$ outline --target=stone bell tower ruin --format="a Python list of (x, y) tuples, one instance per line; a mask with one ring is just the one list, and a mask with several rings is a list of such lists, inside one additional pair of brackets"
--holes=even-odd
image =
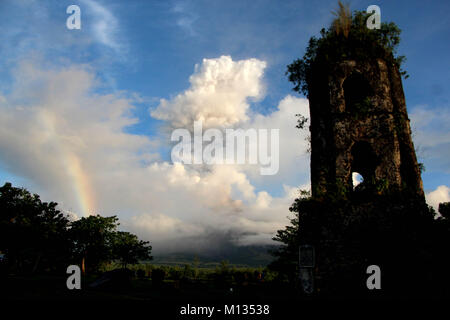
[(393, 190), (406, 191), (423, 196), (423, 189), (420, 171), (412, 141), (410, 125), (407, 113), (400, 72), (396, 66), (380, 58), (366, 61), (344, 60), (337, 63), (327, 74), (318, 73), (308, 82), (311, 124), (311, 168), (312, 196), (319, 196), (330, 191), (343, 190), (350, 193), (353, 189), (352, 173), (356, 172), (362, 175), (365, 184), (377, 185), (377, 193)]

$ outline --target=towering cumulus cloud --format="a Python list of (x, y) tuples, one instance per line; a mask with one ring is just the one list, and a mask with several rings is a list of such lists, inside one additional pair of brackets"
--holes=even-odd
[[(44, 68), (31, 61), (22, 62), (14, 71), (11, 90), (0, 95), (0, 160), (2, 167), (26, 181), (26, 186), (41, 194), (45, 200), (59, 201), (61, 209), (73, 211), (79, 216), (97, 213), (104, 215), (118, 215), (123, 227), (152, 242), (156, 255), (159, 250), (211, 250), (230, 243), (241, 245), (270, 243), (275, 232), (288, 224), (288, 209), (297, 194), (298, 187), (307, 188), (309, 166), (307, 150), (306, 132), (295, 128), (297, 112), (308, 116), (308, 102), (304, 99), (286, 96), (271, 114), (265, 115), (249, 112), (251, 100), (262, 97), (264, 92), (263, 80), (264, 62), (253, 59), (234, 62), (229, 56), (216, 59), (205, 59), (190, 78), (191, 86), (170, 100), (163, 100), (151, 115), (165, 121), (169, 128), (181, 126), (191, 127), (194, 120), (202, 120), (209, 126), (267, 129), (280, 129), (280, 171), (274, 176), (261, 176), (257, 167), (246, 165), (225, 165), (199, 166), (162, 161), (160, 153), (170, 141), (164, 134), (156, 138), (127, 132), (126, 128), (140, 120), (131, 116), (134, 101), (123, 93), (105, 94), (99, 93), (95, 70), (78, 65), (62, 68)], [(429, 202), (436, 206), (439, 201), (448, 200), (448, 188), (443, 186), (428, 195)]]
[[(295, 113), (307, 111), (307, 100), (287, 96), (274, 113), (265, 116), (249, 113), (249, 102), (263, 96), (263, 78), (264, 62), (254, 59), (234, 62), (229, 56), (216, 59), (205, 59), (190, 79), (191, 87), (171, 100), (163, 100), (152, 113), (155, 117), (165, 120), (169, 128), (183, 125), (191, 126), (194, 119), (201, 119), (209, 126), (238, 126), (244, 128), (280, 128), (281, 172), (265, 180), (250, 167), (237, 165), (189, 166), (161, 161), (159, 146), (171, 143), (164, 138), (152, 139), (147, 136), (128, 133), (125, 129), (139, 120), (130, 116), (134, 101), (123, 94), (101, 94), (97, 88), (100, 83), (96, 79), (94, 70), (80, 66), (61, 68), (43, 68), (32, 62), (24, 62), (15, 70), (12, 91), (0, 96), (0, 161), (9, 171), (28, 181), (28, 186), (48, 200), (58, 201), (62, 209), (73, 211), (80, 216), (96, 213), (119, 216), (123, 227), (136, 233), (153, 244), (155, 251), (171, 248), (175, 250), (200, 248), (212, 250), (220, 245), (232, 243), (240, 245), (270, 243), (275, 232), (287, 224), (288, 209), (296, 195), (298, 180), (306, 183), (307, 177), (292, 179), (292, 172), (307, 173), (308, 164), (301, 155), (307, 144), (295, 128)], [(274, 184), (279, 188), (274, 196)]]
[(202, 120), (204, 127), (228, 127), (240, 122), (248, 120), (247, 111), (249, 107), (248, 98), (258, 99), (264, 94), (262, 78), (266, 63), (256, 59), (234, 61), (228, 56), (223, 56), (217, 59), (204, 59), (202, 64), (196, 66), (195, 72), (190, 78), (191, 87), (171, 100), (162, 99), (159, 106), (150, 114), (155, 118), (168, 121), (172, 127), (192, 127), (193, 121)]

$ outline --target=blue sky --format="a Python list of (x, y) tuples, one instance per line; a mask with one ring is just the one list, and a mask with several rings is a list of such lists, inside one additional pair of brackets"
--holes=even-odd
[[(87, 115), (80, 127), (90, 120), (99, 118), (94, 126), (110, 120), (111, 142), (112, 147), (123, 132), (128, 140), (121, 146), (129, 159), (146, 154), (145, 159), (139, 159), (139, 163), (157, 160), (158, 165), (169, 160), (170, 149), (163, 133), (166, 122), (149, 114), (160, 105), (162, 99), (170, 101), (191, 88), (190, 77), (195, 74), (195, 65), (203, 66), (203, 59), (218, 59), (223, 56), (230, 56), (233, 62), (256, 60), (265, 62), (264, 75), (256, 80), (262, 93), (260, 99), (248, 99), (248, 113), (264, 116), (268, 119), (281, 119), (283, 110), (275, 117), (283, 101), (285, 110), (290, 110), (292, 104), (302, 105), (303, 100), (283, 100), (290, 95), (301, 99), (299, 94), (293, 92), (285, 74), (286, 65), (303, 55), (308, 39), (330, 24), (333, 16), (329, 13), (337, 7), (336, 1), (165, 1), (111, 1), (91, 0), (69, 1), (21, 1), (1, 0), (0, 5), (0, 71), (0, 102), (5, 101), (3, 108), (16, 108), (26, 106), (42, 107), (39, 96), (39, 83), (52, 82), (52, 75), (62, 80), (67, 74), (82, 82), (73, 86), (82, 90), (83, 83), (91, 75), (95, 79), (88, 89), (89, 100), (85, 104), (112, 94), (117, 99), (110, 103), (120, 110), (121, 97), (128, 102), (125, 119), (108, 115), (107, 120), (97, 115)], [(405, 68), (410, 76), (403, 84), (419, 159), (426, 167), (423, 179), (426, 191), (431, 192), (444, 185), (434, 196), (442, 200), (448, 199), (450, 180), (450, 93), (450, 19), (448, 15), (450, 5), (449, 1), (351, 1), (351, 10), (365, 10), (369, 5), (376, 4), (381, 8), (381, 21), (395, 21), (402, 30), (402, 40), (398, 52), (407, 57)], [(0, 174), (4, 182), (8, 180), (62, 203), (67, 209), (80, 213), (80, 205), (68, 195), (71, 191), (54, 190), (49, 184), (64, 177), (43, 176), (36, 171), (43, 171), (42, 167), (25, 162), (17, 164), (11, 156), (33, 157), (38, 155), (25, 148), (17, 150), (5, 143), (0, 160)], [(264, 180), (245, 173), (256, 197), (261, 200), (266, 191), (274, 202), (283, 200), (285, 190), (308, 184), (307, 156), (298, 156), (304, 168), (276, 178)], [(131, 225), (145, 215), (152, 221), (173, 227), (180, 223), (192, 223), (192, 234), (196, 233), (194, 219), (163, 212), (144, 212), (141, 207), (152, 206), (152, 202), (133, 209), (122, 207)], [(81, 30), (68, 30), (65, 25), (67, 17), (66, 8), (72, 4), (80, 5), (82, 26)], [(93, 161), (72, 150), (87, 176), (92, 176), (88, 168), (97, 172)], [(112, 190), (110, 195), (97, 195), (96, 209), (111, 215), (110, 206), (101, 204), (114, 196)], [(30, 141), (25, 134), (33, 121), (24, 124), (11, 115), (11, 121), (17, 120), (15, 135), (24, 134), (22, 141)], [(241, 193), (246, 193), (237, 175), (233, 183)], [(41, 158), (37, 163), (47, 166), (59, 165)], [(23, 89), (36, 90), (36, 96), (27, 94), (21, 98)], [(152, 145), (151, 153), (140, 145)], [(62, 117), (62, 112), (49, 108), (56, 115)], [(27, 81), (29, 77), (38, 79), (30, 85)], [(83, 140), (71, 131), (72, 139)], [(126, 157), (117, 150), (118, 160)], [(131, 144), (135, 148), (132, 152), (125, 146)], [(74, 73), (57, 73), (67, 69)], [(243, 234), (255, 232), (241, 229)], [(101, 176), (90, 180), (103, 181)], [(59, 132), (59, 137), (70, 135)], [(111, 175), (120, 175), (118, 170)], [(78, 120), (74, 115), (73, 124)], [(22, 67), (28, 62), (30, 67)]]

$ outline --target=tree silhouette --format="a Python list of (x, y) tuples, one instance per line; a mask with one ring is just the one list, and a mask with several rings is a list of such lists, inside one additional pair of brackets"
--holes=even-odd
[(102, 263), (111, 261), (113, 257), (112, 246), (114, 239), (114, 234), (119, 224), (117, 216), (105, 217), (98, 215), (94, 216), (85, 217), (71, 223), (69, 232), (69, 236), (73, 243), (74, 249), (73, 251), (75, 259), (82, 264), (82, 269), (87, 268), (84, 270), (96, 271)]
[(68, 216), (57, 209), (57, 202), (42, 202), (38, 194), (32, 194), (25, 189), (12, 187), (11, 183), (6, 183), (0, 189), (0, 252), (4, 257), (0, 271), (7, 273), (11, 271), (18, 274), (33, 273), (40, 271), (64, 273), (68, 265), (73, 264), (81, 265), (84, 272), (86, 266), (89, 271), (98, 271), (100, 266), (104, 263), (116, 259), (120, 260), (124, 266), (136, 263), (140, 260), (151, 259), (150, 253), (152, 248), (147, 241), (142, 241), (135, 235), (128, 232), (116, 231), (119, 225), (117, 216), (103, 217), (99, 215), (86, 217), (71, 222)]
[(151, 254), (150, 256), (152, 247), (150, 246), (148, 241), (143, 241), (139, 240), (137, 236), (128, 232), (123, 232), (119, 231), (114, 233), (112, 237), (112, 253), (114, 258), (120, 260), (120, 262), (125, 269), (128, 264), (135, 264), (139, 262), (139, 260), (148, 260), (152, 259)]
[(6, 254), (8, 263), (10, 268), (22, 273), (35, 272), (39, 270), (47, 269), (54, 270), (60, 268), (64, 265), (70, 254), (70, 243), (66, 236), (66, 232), (69, 221), (66, 216), (56, 209), (57, 203), (53, 202), (48, 203), (41, 201), (38, 195), (32, 194), (25, 189), (12, 187), (11, 183), (6, 183), (0, 190), (0, 250)]

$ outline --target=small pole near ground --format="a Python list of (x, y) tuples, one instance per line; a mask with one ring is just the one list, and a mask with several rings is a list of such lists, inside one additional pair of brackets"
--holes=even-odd
[(299, 246), (299, 275), (301, 284), (304, 292), (308, 295), (314, 293), (314, 273), (313, 275), (315, 264), (315, 255), (314, 246), (305, 244)]

